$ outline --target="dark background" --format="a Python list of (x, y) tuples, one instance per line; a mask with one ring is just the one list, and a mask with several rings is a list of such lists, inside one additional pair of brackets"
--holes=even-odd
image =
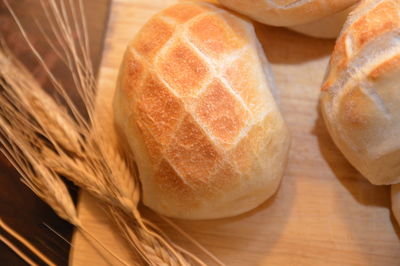
[[(57, 265), (67, 265), (70, 247), (69, 241), (71, 240), (73, 228), (70, 224), (61, 219), (44, 203), (38, 198), (21, 182), (18, 174), (0, 152), (0, 218), (39, 249)], [(69, 92), (73, 95), (74, 91), (71, 79), (57, 55), (50, 49), (36, 25), (35, 20), (42, 21), (42, 25), (46, 28), (49, 24), (43, 21), (45, 17), (39, 0), (7, 0), (10, 4), (20, 19), (30, 38), (43, 57), (48, 66)], [(39, 82), (51, 93), (52, 87), (46, 74), (33, 55), (21, 35), (4, 2), (0, 0), (0, 37), (5, 39), (9, 48), (25, 65)], [(107, 22), (110, 0), (83, 0), (87, 19), (92, 61), (96, 72), (100, 63), (104, 36)], [(26, 264), (4, 244), (0, 241), (0, 265), (24, 265)], [(11, 241), (39, 264), (43, 264), (1, 229), (0, 233)], [(76, 200), (78, 192), (78, 188), (69, 183), (70, 190)], [(48, 228), (45, 224), (64, 237), (67, 241), (58, 236)]]

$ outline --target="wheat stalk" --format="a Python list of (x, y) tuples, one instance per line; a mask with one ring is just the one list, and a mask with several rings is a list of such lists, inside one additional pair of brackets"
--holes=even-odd
[[(0, 235), (0, 241), (6, 245), (8, 247), (25, 262), (29, 265), (32, 266), (39, 266), (27, 256), (17, 247), (10, 241), (1, 234)], [(48, 263), (49, 266), (54, 266), (54, 264), (50, 262), (50, 264)]]
[(79, 224), (74, 204), (65, 185), (55, 172), (43, 166), (38, 159), (37, 152), (31, 143), (36, 139), (31, 135), (29, 130), (23, 131), (14, 129), (23, 127), (17, 119), (10, 122), (5, 120), (4, 117), (8, 117), (10, 111), (14, 111), (9, 103), (0, 99), (0, 132), (2, 137), (0, 140), (3, 146), (1, 150), (7, 158), (19, 172), (21, 174), (23, 182), (43, 200), (52, 207), (59, 216), (75, 225)]
[[(91, 169), (104, 169), (91, 177), (87, 174), (85, 179), (90, 179), (91, 183), (84, 179), (85, 181), (82, 187), (89, 186), (91, 192), (101, 199), (109, 202), (113, 205), (116, 203), (132, 218), (141, 226), (143, 231), (147, 233), (146, 241), (150, 243), (156, 249), (160, 249), (164, 246), (178, 261), (185, 262), (179, 251), (178, 253), (169, 242), (147, 228), (143, 222), (141, 216), (137, 210), (137, 206), (140, 196), (138, 181), (137, 177), (133, 179), (125, 160), (115, 150), (115, 148), (107, 144), (111, 142), (106, 138), (109, 136), (97, 132), (105, 132), (94, 125), (92, 132), (93, 137), (88, 150), (86, 154), (98, 154), (102, 155), (100, 160), (90, 162), (91, 157), (86, 157), (90, 160), (86, 165), (96, 166)], [(62, 32), (58, 39), (64, 38), (68, 45), (66, 50), (70, 52), (69, 54), (74, 60), (77, 72), (86, 72), (85, 76), (80, 75), (77, 83), (82, 85), (76, 87), (80, 95), (87, 95), (82, 98), (86, 106), (91, 107), (94, 100), (94, 94), (95, 88), (87, 88), (95, 85), (94, 78), (88, 54), (88, 40), (86, 31), (80, 32), (79, 27), (75, 27), (75, 29), (84, 41), (86, 50), (80, 45), (84, 60), (81, 64), (80, 58), (77, 54), (77, 50), (74, 42), (67, 42), (72, 39), (71, 34), (71, 29), (65, 14), (65, 6), (61, 4), (61, 12), (58, 8), (54, 1), (52, 0), (50, 2), (54, 16), (59, 30), (52, 30), (55, 34)], [(93, 109), (87, 108), (92, 125), (96, 122), (94, 119)], [(79, 0), (82, 24), (85, 28), (83, 6)], [(74, 17), (74, 13), (75, 9), (70, 1), (71, 10)], [(64, 17), (59, 15), (64, 13)], [(160, 247), (157, 243), (161, 243)], [(75, 182), (80, 182), (75, 179)], [(103, 175), (107, 173), (110, 175)]]
[[(133, 203), (134, 196), (130, 199), (124, 194), (127, 187), (120, 183), (121, 190), (110, 177), (115, 177), (115, 173), (129, 175), (127, 167), (120, 167), (123, 162), (121, 158), (118, 165), (110, 165), (101, 157), (106, 153), (94, 144), (97, 142), (88, 142), (79, 137), (80, 147), (74, 150), (74, 145), (67, 147), (67, 152), (75, 152), (69, 155), (60, 143), (65, 143), (65, 134), (59, 134), (68, 123), (60, 124), (62, 113), (61, 109), (54, 109), (56, 105), (50, 97), (35, 98), (34, 101), (41, 102), (39, 110), (32, 109), (27, 98), (32, 96), (24, 91), (19, 92), (22, 100), (18, 100), (13, 94), (16, 90), (39, 89), (38, 85), (27, 87), (19, 87), (20, 83), (15, 82), (14, 78), (23, 79), (25, 75), (19, 77), (14, 73), (24, 73), (19, 71), (10, 74), (14, 69), (10, 61), (5, 65), (0, 64), (1, 74), (3, 78), (0, 82), (4, 90), (0, 95), (0, 130), (1, 136), (0, 140), (3, 146), (2, 151), (22, 176), (24, 182), (36, 194), (52, 207), (58, 215), (78, 227), (82, 227), (76, 213), (75, 207), (63, 182), (59, 175), (64, 173), (79, 185), (110, 205), (122, 209), (126, 212), (136, 209), (137, 202)], [(137, 249), (146, 250), (142, 254), (151, 265), (158, 264), (158, 255), (166, 264), (175, 265), (174, 261), (179, 261), (179, 265), (186, 265), (186, 260), (163, 239), (159, 240), (158, 235), (146, 233), (150, 230), (140, 228), (139, 241), (128, 242), (142, 247)], [(136, 222), (134, 227), (126, 227), (123, 233), (130, 232), (124, 235), (132, 238), (138, 230), (131, 230), (140, 227), (141, 222)], [(57, 112), (57, 115), (45, 116), (46, 124), (42, 124), (43, 118), (40, 114)], [(132, 222), (120, 221), (122, 216), (114, 216), (118, 224), (128, 224)], [(0, 58), (7, 58), (0, 51)], [(71, 127), (67, 132), (72, 132), (75, 127)], [(52, 109), (45, 108), (52, 105)], [(80, 134), (71, 134), (75, 137)], [(139, 196), (135, 196), (138, 202)], [(93, 157), (92, 154), (99, 154)], [(15, 99), (18, 103), (14, 104)], [(6, 61), (0, 60), (1, 63)]]
[[(43, 147), (47, 147), (48, 143), (40, 136), (44, 136), (50, 132), (56, 133), (55, 136), (64, 137), (64, 134), (57, 135), (61, 130), (52, 130), (51, 127), (56, 122), (60, 122), (60, 119), (50, 120), (49, 129), (46, 133), (40, 126), (38, 121), (34, 119), (35, 114), (31, 113), (24, 109), (24, 105), (14, 105), (9, 96), (8, 92), (17, 87), (11, 87), (8, 82), (17, 76), (13, 74), (7, 75), (11, 72), (21, 73), (16, 71), (20, 69), (9, 63), (5, 66), (0, 63), (0, 75), (2, 78), (0, 84), (3, 90), (0, 95), (0, 142), (2, 145), (1, 151), (13, 165), (21, 175), (23, 181), (33, 192), (50, 206), (59, 216), (72, 224), (82, 231), (85, 235), (98, 242), (103, 248), (124, 265), (128, 265), (95, 238), (83, 227), (77, 215), (77, 211), (70, 195), (63, 181), (55, 171), (43, 165), (41, 156)], [(43, 97), (40, 101), (51, 101), (50, 98)], [(4, 54), (0, 50), (0, 58), (4, 58)], [(19, 76), (18, 79), (24, 79), (24, 76)], [(51, 102), (50, 107), (55, 102)], [(40, 106), (48, 106), (45, 104)]]
[[(46, 256), (41, 252), (33, 245), (26, 239), (20, 235), (10, 227), (0, 218), (0, 228), (2, 229), (22, 244), (34, 254), (49, 266), (55, 266), (55, 264)], [(34, 263), (32, 264), (32, 262), (21, 250), (16, 247), (9, 241), (4, 237), (2, 239), (0, 234), (0, 241), (1, 241), (11, 248), (17, 255), (30, 265), (37, 265)]]
[[(68, 203), (70, 197), (58, 175), (64, 175), (99, 199), (109, 204), (113, 218), (128, 242), (141, 256), (144, 262), (153, 265), (189, 265), (188, 257), (200, 265), (205, 265), (192, 254), (177, 246), (151, 228), (138, 212), (137, 207), (140, 197), (139, 181), (133, 174), (126, 160), (114, 147), (107, 145), (107, 137), (99, 133), (98, 128), (91, 129), (89, 124), (94, 124), (94, 112), (95, 84), (88, 53), (88, 39), (85, 31), (80, 31), (76, 17), (76, 8), (70, 0), (69, 6), (74, 18), (74, 29), (70, 27), (64, 2), (59, 5), (53, 0), (49, 0), (50, 9), (45, 11), (61, 49), (57, 51), (56, 44), (50, 43), (59, 55), (65, 54), (63, 59), (71, 73), (77, 89), (84, 103), (89, 119), (89, 123), (84, 120), (61, 85), (55, 78), (29, 40), (22, 26), (6, 1), (5, 2), (16, 20), (25, 39), (51, 79), (58, 93), (66, 103), (73, 116), (72, 118), (48, 95), (35, 82), (26, 70), (21, 71), (23, 81), (19, 83), (13, 73), (0, 73), (8, 79), (1, 84), (5, 89), (0, 98), (2, 120), (0, 126), (3, 133), (2, 144), (8, 148), (4, 151), (23, 175), (25, 181), (35, 193), (42, 197), (62, 217), (79, 226), (76, 214)], [(15, 60), (3, 55), (0, 61), (3, 65), (15, 63)], [(74, 41), (72, 34), (73, 30), (78, 32), (78, 46)], [(18, 123), (11, 123), (3, 118), (15, 119)], [(83, 4), (79, 1), (81, 16), (83, 13)], [(23, 69), (19, 64), (15, 64), (18, 69)], [(55, 197), (46, 197), (50, 194)], [(84, 55), (81, 60), (80, 53)]]

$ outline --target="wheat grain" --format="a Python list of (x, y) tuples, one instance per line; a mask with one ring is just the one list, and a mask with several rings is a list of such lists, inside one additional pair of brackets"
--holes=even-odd
[(18, 130), (15, 130), (15, 127), (21, 127), (15, 121), (11, 124), (6, 121), (3, 117), (4, 102), (1, 106), (0, 127), (0, 132), (2, 136), (1, 141), (4, 147), (2, 151), (9, 160), (15, 167), (23, 178), (24, 183), (48, 204), (52, 207), (59, 216), (73, 224), (79, 224), (74, 204), (65, 185), (55, 173), (42, 165), (38, 160), (36, 154), (37, 153), (30, 143), (32, 138), (29, 134), (31, 132), (22, 133)]
[[(26, 76), (30, 82), (34, 83), (27, 72), (20, 71), (21, 65), (13, 65), (14, 59), (0, 51), (0, 58), (9, 60), (6, 65), (1, 73), (4, 78), (1, 84), (4, 90), (0, 97), (0, 129), (2, 136), (1, 141), (4, 147), (3, 151), (20, 173), (25, 183), (54, 209), (58, 215), (75, 225), (81, 227), (76, 211), (69, 194), (59, 175), (63, 174), (98, 198), (133, 215), (128, 220), (121, 221), (121, 217), (129, 216), (114, 216), (115, 221), (125, 225), (124, 235), (135, 248), (145, 257), (149, 264), (186, 265), (186, 260), (165, 241), (136, 221), (131, 219), (141, 219), (136, 209), (140, 197), (139, 186), (131, 175), (129, 168), (122, 157), (115, 151), (107, 146), (104, 138), (86, 137), (89, 141), (76, 132), (73, 120), (66, 120), (62, 110), (53, 101), (38, 85), (24, 86), (27, 82), (15, 82), (16, 78), (23, 80)], [(40, 90), (44, 96), (34, 100), (41, 101), (47, 101), (47, 103), (33, 105), (29, 103), (26, 90)], [(69, 140), (78, 140), (79, 145), (68, 146)], [(63, 149), (74, 152), (68, 155)], [(13, 74), (17, 72), (25, 74), (18, 76)], [(16, 90), (22, 97), (16, 97)], [(6, 118), (13, 120), (11, 124)], [(45, 136), (46, 140), (41, 139)], [(32, 95), (41, 95), (37, 93)]]
[[(72, 117), (43, 90), (23, 67), (12, 57), (8, 51), (0, 50), (0, 85), (5, 89), (0, 95), (0, 122), (1, 142), (6, 147), (3, 151), (21, 173), (24, 181), (35, 193), (46, 201), (61, 217), (82, 228), (71, 199), (59, 175), (64, 176), (102, 201), (107, 203), (113, 220), (118, 226), (130, 245), (141, 257), (144, 263), (152, 265), (187, 265), (191, 263), (204, 264), (191, 253), (176, 245), (160, 233), (143, 218), (137, 208), (140, 198), (140, 188), (139, 181), (127, 159), (117, 148), (109, 138), (95, 120), (94, 106), (96, 85), (89, 57), (89, 48), (82, 2), (79, 0), (79, 8), (75, 7), (72, 0), (67, 6), (62, 0), (58, 5), (54, 0), (47, 0), (50, 8), (46, 9), (44, 0), (40, 0), (57, 43), (50, 43), (51, 47), (62, 57), (71, 75), (88, 117), (88, 122), (84, 119), (60, 83), (51, 72), (29, 39), (22, 26), (6, 1), (6, 5), (15, 19), (27, 43), (47, 73), (61, 99), (65, 102)], [(72, 13), (73, 22), (71, 27), (66, 10), (68, 6)], [(78, 42), (74, 42), (73, 31), (77, 32)]]
[[(58, 144), (54, 140), (65, 135), (51, 134), (60, 130), (45, 130), (35, 118), (40, 119), (40, 111), (53, 111), (54, 109), (44, 109), (49, 106), (54, 107), (53, 103), (42, 106), (39, 113), (32, 112), (31, 106), (13, 104), (8, 97), (7, 97), (12, 89), (22, 89), (14, 87), (16, 83), (8, 83), (3, 81), (2, 86), (4, 90), (0, 95), (0, 142), (2, 145), (1, 151), (13, 165), (21, 175), (23, 181), (33, 192), (50, 206), (59, 216), (72, 224), (96, 241), (99, 241), (88, 233), (84, 228), (78, 218), (76, 209), (71, 197), (64, 183), (57, 172), (43, 164), (43, 150), (49, 150), (48, 143), (52, 144), (55, 148)], [(60, 119), (53, 119), (57, 116), (45, 116), (49, 118), (47, 127), (59, 127), (58, 123)], [(104, 249), (124, 265), (128, 265), (103, 245)], [(7, 75), (8, 72), (3, 72), (7, 74), (0, 76), (5, 80), (12, 81), (12, 75)], [(13, 64), (7, 65), (12, 71), (16, 71), (20, 66), (13, 70)], [(24, 76), (19, 76), (18, 79), (24, 79)], [(3, 52), (0, 49), (0, 58)], [(42, 137), (47, 136), (47, 141)], [(51, 98), (46, 99), (51, 101)]]
[[(15, 59), (3, 50), (0, 54), (0, 74), (3, 80), (0, 80), (0, 85), (5, 88), (4, 92), (9, 101), (15, 105), (16, 109), (25, 110), (35, 110), (29, 114), (40, 124), (41, 128), (45, 128), (48, 132), (49, 136), (56, 138), (60, 145), (69, 150), (77, 153), (81, 152), (81, 138), (78, 129), (75, 124), (67, 114), (66, 110), (58, 107), (59, 111), (49, 112), (49, 110), (54, 110), (60, 105), (56, 104), (50, 96), (41, 89), (37, 83)], [(56, 122), (57, 126), (46, 126), (55, 124)]]

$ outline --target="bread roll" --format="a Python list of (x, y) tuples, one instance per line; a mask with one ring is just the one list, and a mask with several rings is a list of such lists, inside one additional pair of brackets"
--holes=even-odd
[(395, 217), (399, 225), (400, 223), (400, 184), (396, 184), (391, 186), (391, 194), (392, 210)]
[(360, 0), (254, 0), (250, 1), (246, 0), (219, 0), (222, 4), (231, 9), (244, 14), (255, 20), (265, 24), (277, 26), (292, 26), (306, 24), (334, 14), (347, 8), (359, 1)]
[(354, 6), (349, 7), (344, 10), (334, 14), (309, 23), (295, 26), (289, 27), (290, 29), (303, 34), (318, 38), (336, 39), (339, 35), (342, 28), (351, 10), (353, 10)]
[(400, 0), (368, 0), (362, 2), (350, 15), (337, 42), (331, 57), (329, 68), (322, 88), (321, 103), (321, 109), (328, 129), (335, 143), (351, 163), (373, 184), (391, 184), (400, 182)]
[(274, 87), (272, 76), (262, 49), (256, 37), (252, 24), (210, 4), (202, 3), (179, 3), (154, 16), (140, 31), (127, 48), (121, 68), (113, 104), (117, 130), (126, 139), (137, 163), (143, 190), (143, 201), (145, 205), (164, 215), (188, 219), (207, 219), (231, 216), (245, 212), (261, 204), (276, 191), (281, 179), (287, 159), (289, 143), (289, 132), (269, 90)]

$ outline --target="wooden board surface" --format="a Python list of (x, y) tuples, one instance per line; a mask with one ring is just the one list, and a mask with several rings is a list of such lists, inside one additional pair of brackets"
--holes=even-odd
[[(283, 181), (277, 194), (257, 209), (238, 217), (208, 221), (190, 221), (174, 220), (178, 225), (207, 248), (228, 265), (400, 265), (400, 253), (399, 228), (390, 212), (390, 202), (389, 187), (370, 185), (345, 159), (334, 145), (328, 134), (318, 111), (319, 89), (333, 45), (333, 41), (310, 38), (284, 29), (256, 25), (256, 30), (271, 64), (278, 85), (281, 90), (281, 108), (292, 133), (292, 144), (289, 161)], [(175, 1), (115, 0), (112, 6), (111, 16), (99, 79), (100, 88), (99, 101), (105, 107), (104, 119), (105, 123), (112, 123), (112, 117), (109, 110), (119, 64), (127, 43), (151, 15)], [(100, 205), (87, 195), (83, 194), (79, 205), (80, 217), (93, 234), (123, 258), (133, 264), (135, 259), (129, 256), (129, 250), (114, 228), (109, 222)], [(111, 259), (100, 255), (98, 251), (77, 232), (73, 242), (73, 250), (70, 257), (71, 265), (99, 265), (119, 264)], [(157, 215), (144, 207), (143, 212), (164, 229), (168, 235), (178, 243), (186, 247), (211, 264), (208, 258), (160, 220)]]

